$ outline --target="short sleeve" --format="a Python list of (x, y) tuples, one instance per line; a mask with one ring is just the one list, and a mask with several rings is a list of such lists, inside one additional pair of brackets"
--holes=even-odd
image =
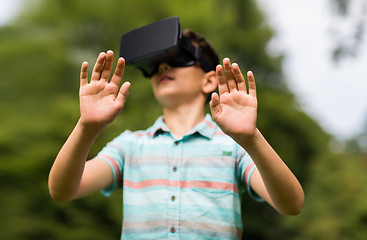
[(100, 151), (96, 157), (97, 158), (105, 160), (109, 165), (112, 171), (114, 180), (112, 184), (106, 188), (102, 190), (101, 191), (102, 194), (106, 196), (110, 196), (117, 188), (121, 187), (122, 183), (122, 175), (124, 163), (124, 151), (125, 153), (123, 146), (124, 146), (123, 141), (124, 137), (124, 133), (119, 136), (110, 142)]
[(256, 168), (255, 164), (247, 152), (241, 147), (240, 147), (239, 151), (239, 155), (238, 174), (241, 181), (245, 185), (246, 189), (251, 197), (255, 199), (256, 201), (260, 202), (265, 201), (251, 188), (250, 183), (250, 179), (253, 172)]

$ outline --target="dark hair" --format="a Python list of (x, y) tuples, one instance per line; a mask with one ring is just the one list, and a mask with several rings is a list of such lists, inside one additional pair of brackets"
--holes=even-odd
[(209, 62), (213, 69), (211, 70), (215, 70), (215, 68), (219, 63), (219, 59), (218, 55), (212, 46), (205, 38), (205, 37), (189, 29), (185, 29), (183, 33), (187, 38), (189, 38), (194, 45), (200, 47), (202, 51), (202, 53), (205, 58)]
[[(210, 43), (206, 40), (204, 36), (189, 29), (185, 29), (183, 33), (186, 37), (190, 39), (193, 44), (194, 45), (200, 47), (203, 55), (210, 64), (212, 66), (212, 70), (216, 71), (215, 70), (217, 65), (220, 63), (218, 54), (216, 52)], [(209, 103), (211, 99), (211, 93), (209, 93), (206, 99), (206, 103)]]

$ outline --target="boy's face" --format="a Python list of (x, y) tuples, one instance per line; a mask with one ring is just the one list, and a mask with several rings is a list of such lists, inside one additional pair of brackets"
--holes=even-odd
[(186, 67), (178, 67), (172, 68), (169, 64), (165, 63), (160, 63), (158, 72), (152, 76), (151, 80), (153, 91), (157, 100), (162, 106), (167, 107), (173, 107), (177, 106), (182, 103), (188, 103), (194, 101), (200, 101), (201, 98), (205, 103), (206, 95), (211, 92), (206, 92), (205, 83), (207, 74), (197, 65)]

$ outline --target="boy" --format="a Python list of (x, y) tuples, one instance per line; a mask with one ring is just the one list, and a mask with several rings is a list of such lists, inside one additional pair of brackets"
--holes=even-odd
[[(255, 80), (252, 72), (247, 72), (248, 88), (238, 65), (225, 58), (222, 66), (217, 64), (217, 55), (206, 40), (192, 31), (186, 31), (184, 35), (189, 39), (193, 45), (201, 49), (206, 60), (213, 67), (204, 69), (202, 61), (194, 61), (192, 65), (176, 66), (169, 62), (160, 62), (157, 68), (149, 74), (155, 98), (163, 108), (163, 117), (158, 118), (154, 125), (146, 130), (133, 132), (126, 131), (107, 145), (93, 160), (86, 161), (88, 153), (96, 137), (101, 133), (105, 126), (112, 122), (123, 108), (128, 96), (130, 83), (126, 82), (119, 88), (124, 71), (125, 59), (119, 58), (114, 74), (109, 82), (114, 52), (110, 51), (99, 54), (89, 83), (87, 74), (88, 62), (82, 64), (80, 79), (80, 106), (81, 116), (75, 128), (57, 156), (50, 172), (49, 181), (50, 194), (55, 200), (66, 201), (80, 198), (101, 190), (106, 196), (119, 187), (123, 188), (123, 227), (121, 239), (241, 239), (242, 230), (240, 200), (240, 189), (246, 188), (255, 199), (264, 200), (282, 214), (297, 215), (301, 211), (304, 199), (303, 190), (296, 178), (256, 128), (257, 106)], [(213, 121), (210, 115), (205, 115), (205, 105), (209, 96), (211, 97), (210, 106)], [(218, 85), (219, 94), (214, 92)]]

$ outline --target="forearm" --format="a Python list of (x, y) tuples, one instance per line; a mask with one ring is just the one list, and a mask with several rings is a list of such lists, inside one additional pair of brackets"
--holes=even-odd
[(304, 195), (302, 187), (295, 176), (262, 135), (258, 129), (256, 129), (256, 133), (250, 141), (237, 142), (243, 147), (244, 147), (255, 163), (263, 181), (267, 191), (277, 211), (283, 214), (287, 214), (294, 215), (299, 213), (302, 208), (304, 200)]
[(90, 149), (101, 130), (99, 129), (88, 129), (79, 121), (57, 156), (50, 171), (49, 178), (49, 190), (52, 197), (56, 200), (72, 200), (79, 187), (85, 164)]

